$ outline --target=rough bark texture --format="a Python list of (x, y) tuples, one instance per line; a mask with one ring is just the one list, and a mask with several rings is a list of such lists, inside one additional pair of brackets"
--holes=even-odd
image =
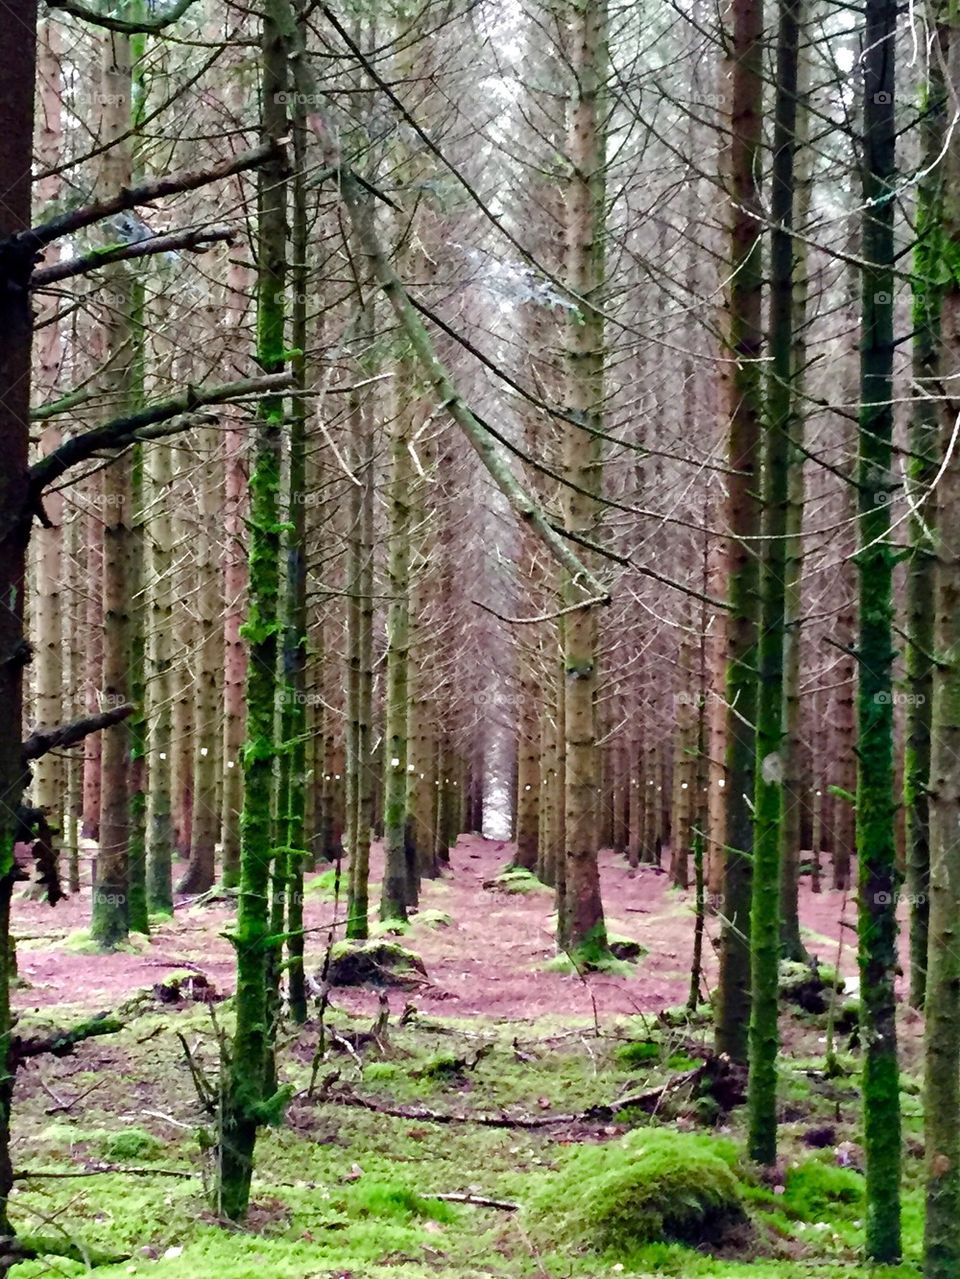
[[(267, 1092), (274, 1029), (269, 1020), (268, 962), (276, 943), (271, 941), (269, 894), (274, 842), (272, 828), (273, 781), (277, 747), (275, 742), (281, 546), (280, 507), (282, 398), (272, 397), (261, 400), (253, 471), (250, 478), (249, 580), (248, 615), (242, 631), (249, 645), (247, 688), (247, 735), (244, 750), (244, 802), (241, 823), (241, 878), (234, 940), (237, 964), (236, 1027), (229, 1058), (224, 1068), (217, 1196), (219, 1210), (234, 1221), (244, 1217), (248, 1204), (258, 1126), (278, 1117), (284, 1095)], [(280, 371), (285, 358), (284, 299), (287, 185), (283, 161), (280, 157), (264, 166), (260, 174), (257, 255), (257, 350), (259, 363), (266, 373)], [(285, 137), (288, 64), (293, 44), (293, 19), (286, 0), (267, 0), (262, 29), (262, 129), (265, 140)]]
[[(909, 530), (911, 550), (907, 573), (907, 724), (903, 765), (907, 881), (910, 897), (910, 1003), (917, 1008), (923, 1008), (927, 965), (929, 893), (929, 821), (927, 787), (931, 758), (934, 632), (934, 561), (931, 538), (936, 506), (923, 500), (937, 472), (938, 415), (935, 402), (921, 394), (914, 403), (910, 434), (909, 486), (912, 496)], [(944, 167), (940, 159), (946, 132), (946, 97), (943, 66), (947, 53), (947, 30), (941, 23), (930, 54), (925, 113), (921, 121), (924, 176), (917, 189), (916, 240), (914, 253), (912, 376), (926, 392), (938, 366), (942, 290), (939, 277)]]
[(729, 35), (731, 136), (728, 163), (730, 206), (730, 278), (727, 301), (726, 351), (737, 360), (726, 372), (729, 467), (727, 513), (729, 536), (726, 690), (725, 777), (725, 855), (721, 910), (723, 916), (716, 1026), (716, 1048), (738, 1062), (746, 1061), (750, 1003), (750, 934), (752, 823), (751, 802), (754, 790), (754, 731), (757, 707), (756, 653), (759, 587), (757, 559), (751, 542), (760, 532), (760, 510), (758, 498), (761, 403), (759, 358), (761, 351), (762, 262), (756, 214), (760, 204), (758, 151), (761, 139), (763, 94), (762, 58), (763, 0), (733, 0)]
[(864, 1143), (866, 1162), (866, 1253), (875, 1262), (894, 1263), (900, 1256), (900, 1187), (901, 1139), (895, 993), (898, 882), (894, 838), (895, 782), (893, 754), (892, 635), (892, 585), (893, 551), (889, 543), (893, 415), (892, 408), (894, 212), (891, 193), (895, 185), (895, 86), (894, 63), (896, 11), (895, 0), (867, 0), (863, 63), (864, 73), (863, 126), (864, 131), (862, 256), (869, 265), (862, 273), (861, 402), (858, 468), (860, 546), (858, 553), (860, 621), (858, 703), (857, 851), (859, 875), (859, 952), (863, 1062)]
[[(924, 1125), (926, 1196), (923, 1279), (953, 1279), (960, 1271), (960, 839), (960, 541), (955, 530), (955, 514), (960, 504), (960, 457), (952, 437), (960, 409), (955, 387), (960, 365), (960, 145), (953, 136), (944, 163), (941, 248), (929, 268), (940, 262), (947, 268), (937, 343), (928, 360), (926, 376), (939, 374), (948, 398), (940, 404), (941, 456), (953, 444), (953, 454), (937, 488), (936, 500), (943, 517), (937, 521), (936, 545), (935, 651), (938, 658), (933, 677), (932, 754), (929, 781), (929, 947), (925, 994), (925, 1070)], [(949, 115), (955, 115), (960, 77), (960, 25), (953, 7), (940, 31), (941, 47), (948, 44), (947, 83), (951, 86)]]
[[(0, 450), (5, 464), (0, 469), (0, 596), (8, 605), (0, 611), (0, 787), (6, 803), (0, 805), (0, 1065), (0, 1232), (11, 1233), (6, 1209), (13, 1178), (9, 1152), (10, 1114), (13, 1080), (10, 1064), (11, 1030), (9, 998), (9, 904), (13, 881), (15, 821), (25, 779), (21, 753), (21, 727), (23, 703), (23, 669), (29, 655), (23, 632), (23, 614), (26, 556), (32, 515), (26, 503), (31, 371), (31, 312), (27, 285), (32, 261), (30, 252), (0, 257)], [(0, 115), (5, 123), (0, 133), (0, 171), (4, 176), (4, 197), (0, 204), (0, 240), (29, 228), (31, 188), (37, 14), (34, 0), (14, 0), (8, 7), (0, 49)]]
[[(588, 4), (574, 3), (569, 10), (568, 55), (573, 76), (567, 144), (568, 177), (565, 192), (567, 285), (586, 303), (570, 314), (566, 332), (566, 408), (570, 414), (596, 430), (602, 423), (604, 384), (604, 323), (600, 307), (604, 280), (606, 176), (604, 87), (608, 71), (606, 0)], [(606, 932), (597, 865), (597, 790), (599, 774), (596, 740), (596, 709), (598, 630), (596, 609), (586, 606), (564, 617), (563, 673), (565, 689), (565, 892), (558, 918), (558, 943), (586, 962), (606, 951)], [(592, 540), (596, 534), (599, 508), (591, 495), (601, 492), (601, 457), (598, 437), (571, 422), (565, 422), (562, 447), (563, 474), (579, 491), (565, 487), (562, 496), (564, 525), (570, 531)], [(564, 607), (582, 600), (583, 583), (567, 577), (562, 594)]]

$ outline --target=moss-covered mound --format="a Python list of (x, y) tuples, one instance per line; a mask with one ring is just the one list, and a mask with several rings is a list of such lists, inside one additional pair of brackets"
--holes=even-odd
[(745, 1221), (739, 1185), (733, 1166), (737, 1157), (733, 1145), (704, 1137), (665, 1129), (634, 1131), (609, 1144), (581, 1148), (567, 1158), (561, 1171), (550, 1177), (531, 1203), (529, 1213), (532, 1231), (547, 1231), (555, 1239), (582, 1249), (624, 1255), (650, 1242), (669, 1241), (704, 1247), (719, 1246), (727, 1232)]
[(496, 876), (483, 882), (483, 889), (509, 894), (527, 894), (539, 892), (552, 892), (549, 886), (545, 884), (530, 871), (522, 867), (507, 865)]
[(393, 986), (409, 989), (422, 984), (427, 975), (424, 964), (417, 955), (396, 943), (380, 939), (369, 941), (340, 941), (332, 949), (327, 981), (333, 986), (356, 986), (360, 985)]
[(808, 964), (785, 960), (780, 963), (779, 986), (781, 999), (811, 1013), (822, 1013), (826, 1011), (832, 986), (837, 992), (843, 991), (843, 981), (829, 965)]

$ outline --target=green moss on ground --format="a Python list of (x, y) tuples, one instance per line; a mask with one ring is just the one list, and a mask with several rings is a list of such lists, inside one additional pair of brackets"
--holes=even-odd
[(681, 1242), (705, 1248), (719, 1244), (728, 1230), (747, 1221), (735, 1168), (737, 1153), (733, 1145), (705, 1137), (659, 1129), (638, 1130), (606, 1145), (584, 1147), (572, 1153), (559, 1173), (549, 1177), (531, 1203), (531, 1230), (543, 1230), (577, 1248), (626, 1256), (640, 1246), (656, 1241)]
[(483, 888), (509, 894), (522, 894), (543, 893), (550, 894), (554, 891), (530, 871), (525, 868), (507, 865), (492, 878), (483, 882)]

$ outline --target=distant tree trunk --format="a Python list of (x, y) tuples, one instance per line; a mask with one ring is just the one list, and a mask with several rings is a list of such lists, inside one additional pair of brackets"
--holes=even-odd
[(866, 22), (863, 41), (863, 167), (862, 259), (869, 265), (862, 270), (861, 405), (858, 461), (859, 535), (858, 565), (860, 617), (858, 703), (857, 852), (859, 875), (859, 921), (860, 1013), (866, 1178), (866, 1255), (876, 1263), (899, 1261), (901, 1140), (895, 990), (898, 879), (895, 860), (892, 663), (892, 574), (894, 553), (889, 541), (893, 415), (892, 394), (895, 147), (896, 134), (894, 62), (897, 8), (895, 0), (866, 0)]
[(726, 346), (736, 363), (727, 366), (727, 419), (729, 423), (727, 524), (730, 531), (728, 581), (725, 782), (725, 854), (721, 910), (720, 976), (717, 995), (716, 1048), (738, 1062), (746, 1062), (750, 1003), (750, 935), (752, 824), (757, 696), (756, 678), (759, 578), (754, 539), (760, 534), (760, 507), (758, 497), (761, 423), (762, 265), (759, 231), (759, 156), (763, 111), (763, 0), (733, 0), (729, 38), (731, 139), (729, 145), (730, 249)]
[[(62, 494), (50, 492), (44, 500), (49, 527), (38, 527), (34, 535), (37, 591), (35, 610), (35, 720), (38, 725), (50, 727), (68, 718), (61, 710), (64, 704), (62, 600), (64, 503)], [(56, 168), (62, 157), (62, 29), (57, 21), (48, 20), (41, 25), (38, 61), (41, 118), (37, 141), (37, 160), (43, 168)], [(65, 769), (59, 752), (50, 752), (34, 764), (31, 791), (33, 804), (44, 811), (53, 830), (60, 834), (64, 810)], [(55, 313), (61, 304), (58, 298), (53, 301), (37, 339), (39, 398), (53, 400), (59, 395), (63, 334)], [(60, 198), (61, 176), (55, 175), (37, 182), (36, 196), (43, 207)], [(53, 451), (63, 438), (55, 419), (41, 431), (40, 450), (43, 455)], [(52, 264), (59, 256), (59, 246), (50, 246), (44, 261)]]
[[(567, 284), (589, 304), (570, 316), (567, 326), (567, 410), (591, 428), (601, 427), (604, 391), (604, 322), (600, 306), (605, 274), (605, 235), (606, 175), (605, 130), (607, 112), (604, 91), (608, 73), (606, 0), (587, 5), (573, 4), (568, 11), (569, 60), (574, 81), (568, 119), (567, 158), (569, 165), (566, 188)], [(563, 669), (565, 689), (565, 815), (566, 881), (562, 908), (558, 915), (558, 942), (586, 964), (606, 952), (607, 942), (597, 863), (597, 792), (599, 765), (596, 742), (597, 624), (596, 609), (587, 606), (564, 617)], [(593, 496), (601, 492), (601, 458), (598, 437), (571, 422), (563, 423), (563, 472), (579, 491), (565, 487), (562, 496), (564, 528), (589, 539), (595, 536), (599, 510)], [(582, 599), (582, 585), (566, 577), (562, 596), (566, 607)]]
[(393, 432), (391, 445), (392, 467), (390, 481), (387, 579), (390, 595), (385, 699), (384, 822), (384, 852), (385, 860), (380, 906), (380, 919), (405, 919), (414, 884), (409, 884), (407, 856), (407, 716), (408, 680), (410, 525), (410, 488), (412, 481), (412, 464), (408, 445), (411, 434), (411, 408), (403, 400), (404, 395), (411, 396), (413, 372), (408, 368), (394, 413)]
[[(374, 403), (370, 386), (351, 393), (350, 417), (351, 440), (350, 463), (356, 483), (351, 483), (348, 496), (348, 580), (347, 635), (349, 703), (347, 783), (350, 874), (347, 919), (347, 936), (364, 939), (368, 934), (369, 857), (372, 819), (372, 721), (373, 523), (375, 432)], [(366, 358), (373, 339), (372, 296), (357, 299), (361, 309), (357, 337), (362, 351), (356, 378), (362, 382), (374, 374)], [(372, 285), (364, 280), (364, 293)]]
[[(128, 701), (131, 663), (130, 590), (133, 563), (131, 458), (123, 454), (105, 469), (102, 482), (104, 543), (103, 574), (104, 637), (102, 703), (108, 708)], [(124, 722), (104, 737), (102, 750), (100, 828), (90, 934), (103, 947), (112, 948), (127, 938), (129, 926), (129, 873), (130, 731)], [(113, 194), (129, 186), (133, 175), (130, 144), (116, 141), (131, 127), (131, 57), (129, 37), (109, 32), (104, 38), (101, 87), (102, 137), (113, 144), (103, 157), (102, 176), (105, 189)], [(134, 305), (131, 274), (124, 263), (109, 269), (109, 302), (103, 313), (108, 345), (105, 385), (110, 405), (130, 408), (133, 396)]]
[(245, 432), (233, 426), (225, 432), (224, 528), (225, 536), (223, 578), (224, 609), (223, 628), (224, 658), (221, 839), (222, 843), (221, 882), (226, 889), (239, 886), (240, 818), (243, 798), (241, 756), (245, 725), (244, 702), (246, 674), (246, 652), (240, 632), (246, 583), (243, 537), (246, 500), (246, 478), (244, 466)]
[[(103, 602), (101, 590), (103, 562), (102, 475), (96, 475), (88, 482), (87, 495), (93, 507), (86, 519), (86, 609), (85, 628), (87, 636), (84, 704), (86, 713), (92, 715), (102, 710), (101, 694), (103, 685)], [(100, 832), (100, 802), (101, 790), (102, 736), (95, 733), (85, 738), (82, 791), (82, 836), (98, 841)]]
[(170, 502), (173, 474), (171, 447), (159, 442), (146, 450), (146, 480), (147, 504), (153, 512), (147, 530), (147, 637), (146, 646), (147, 682), (148, 773), (150, 780), (147, 797), (147, 899), (150, 912), (171, 915), (173, 906), (171, 864), (173, 841), (171, 806), (171, 712), (173, 637), (173, 534)]
[(189, 863), (177, 887), (180, 893), (197, 894), (210, 890), (216, 879), (215, 848), (220, 829), (220, 813), (217, 797), (219, 774), (219, 745), (218, 716), (222, 704), (218, 689), (218, 673), (222, 667), (219, 574), (216, 560), (214, 523), (222, 522), (223, 506), (217, 455), (220, 433), (208, 427), (195, 432), (198, 463), (194, 471), (197, 500), (197, 529), (193, 539), (194, 561), (194, 610), (196, 617), (196, 676), (194, 687), (192, 797)]

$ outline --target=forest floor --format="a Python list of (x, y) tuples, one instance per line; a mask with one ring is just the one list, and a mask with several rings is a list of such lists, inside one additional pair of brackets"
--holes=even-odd
[[(849, 1030), (837, 1036), (840, 1073), (824, 1071), (828, 1015), (796, 1010), (784, 1017), (780, 1164), (762, 1177), (742, 1161), (743, 1108), (734, 1082), (709, 1089), (710, 1025), (705, 1010), (684, 1017), (693, 936), (693, 893), (668, 888), (667, 877), (651, 867), (632, 871), (610, 852), (600, 858), (610, 932), (641, 943), (647, 952), (636, 962), (582, 978), (554, 955), (551, 892), (524, 880), (496, 880), (510, 856), (510, 845), (461, 836), (442, 879), (424, 882), (420, 911), (398, 940), (426, 965), (429, 980), (389, 992), (389, 1022), (376, 1038), (369, 1033), (380, 1010), (377, 991), (337, 987), (332, 994), (321, 1058), (316, 1009), (305, 1027), (284, 1026), (279, 1051), (280, 1078), (295, 1090), (284, 1124), (263, 1134), (258, 1146), (251, 1215), (243, 1230), (223, 1225), (209, 1209), (207, 1137), (215, 1122), (200, 1103), (186, 1055), (202, 1078), (216, 1079), (218, 1028), (231, 1027), (229, 1000), (212, 1004), (158, 989), (172, 978), (201, 973), (220, 997), (231, 993), (233, 953), (226, 937), (233, 910), (181, 900), (172, 920), (158, 921), (150, 938), (110, 955), (95, 953), (84, 931), (89, 917), (89, 888), (54, 908), (25, 899), (14, 904), (21, 987), (14, 992), (21, 1030), (69, 1025), (102, 1011), (120, 1014), (124, 1030), (80, 1043), (73, 1055), (32, 1059), (19, 1070), (14, 1101), (13, 1161), (19, 1178), (11, 1210), (20, 1234), (55, 1235), (88, 1251), (100, 1274), (216, 1279), (574, 1279), (601, 1275), (798, 1279), (809, 1275), (916, 1275), (921, 1219), (920, 1019), (905, 1009), (902, 1023), (906, 1154), (905, 1265), (867, 1271), (857, 1260), (862, 1241), (858, 1058)], [(674, 1229), (672, 1242), (646, 1242), (636, 1224), (662, 1211), (644, 1187), (624, 1187), (615, 1225), (597, 1226), (600, 1200), (593, 1192), (556, 1199), (566, 1169), (578, 1185), (578, 1161), (622, 1156), (616, 1167), (643, 1168), (644, 1144), (668, 1126), (692, 1184), (684, 1187), (663, 1172), (665, 1199), (696, 1195), (718, 1156), (734, 1171), (738, 1207), (734, 1229), (710, 1208), (699, 1234)], [(806, 948), (841, 971), (855, 989), (854, 903), (835, 891), (800, 896)], [(305, 915), (309, 972), (319, 972), (333, 916), (334, 871), (325, 870), (307, 879)], [(86, 1264), (61, 1257), (27, 1262), (15, 1272), (25, 1276), (86, 1274)], [(709, 940), (705, 947), (706, 989), (712, 989), (716, 964)], [(613, 1184), (583, 1163), (584, 1187)], [(471, 1196), (493, 1202), (460, 1202), (435, 1196)]]

